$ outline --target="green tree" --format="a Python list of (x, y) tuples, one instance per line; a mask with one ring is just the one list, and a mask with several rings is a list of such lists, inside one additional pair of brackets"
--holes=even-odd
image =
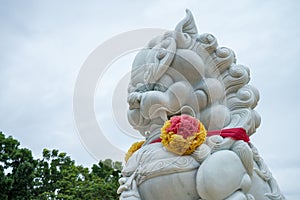
[(34, 173), (36, 165), (36, 161), (33, 159), (31, 151), (25, 148), (19, 148), (20, 143), (16, 140), (11, 137), (12, 136), (7, 137), (0, 131), (0, 189), (1, 193), (0, 195), (0, 199), (6, 200), (10, 200), (12, 199), (16, 200), (21, 199), (31, 199), (34, 187), (33, 181), (34, 177)]
[(55, 199), (58, 191), (60, 187), (59, 182), (63, 177), (62, 174), (62, 170), (69, 167), (74, 165), (74, 161), (71, 160), (69, 156), (66, 156), (66, 153), (61, 153), (60, 154), (58, 150), (53, 150), (51, 151), (47, 149), (43, 149), (43, 158), (37, 160), (38, 162), (36, 169), (35, 180), (34, 178), (35, 188), (35, 192), (34, 190), (35, 196), (39, 199)]
[(115, 200), (120, 198), (116, 192), (119, 186), (118, 181), (121, 175), (122, 162), (114, 162), (109, 159), (105, 160), (93, 165), (91, 169), (78, 165), (65, 153), (58, 150), (53, 150), (43, 149), (43, 158), (35, 160), (32, 156), (31, 151), (25, 148), (19, 148), (20, 143), (11, 136), (7, 137), (0, 131), (0, 200), (25, 200), (29, 199), (44, 200), (90, 200), (94, 199), (105, 200)]
[(43, 149), (43, 159), (38, 160), (38, 163), (36, 171), (35, 186), (35, 197), (38, 199), (56, 199), (71, 200), (94, 199), (109, 200), (118, 199), (119, 197), (116, 193), (118, 186), (118, 179), (120, 178), (121, 166), (122, 166), (120, 162), (113, 162), (110, 160), (100, 161), (97, 165), (93, 165), (91, 173), (87, 167), (84, 167), (79, 165), (75, 165), (75, 162), (65, 153), (61, 153), (57, 150), (51, 150)]
[(114, 162), (113, 163), (111, 159), (107, 159), (99, 162), (97, 166), (95, 163), (92, 167), (92, 173), (91, 171), (92, 179), (93, 180), (95, 180), (95, 186), (94, 184), (95, 194), (99, 195), (102, 199), (108, 200), (113, 199), (119, 199), (119, 197), (117, 193), (116, 192), (119, 186), (119, 185), (118, 181), (121, 176), (122, 163), (120, 162)]

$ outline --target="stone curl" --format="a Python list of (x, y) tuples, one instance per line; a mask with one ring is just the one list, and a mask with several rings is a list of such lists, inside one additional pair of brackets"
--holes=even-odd
[(211, 34), (206, 33), (199, 35), (190, 11), (187, 11), (187, 16), (176, 26), (175, 31), (169, 31), (162, 35), (151, 40), (146, 48), (137, 54), (133, 64), (131, 76), (131, 81), (128, 88), (128, 100), (129, 106), (128, 117), (130, 124), (142, 134), (149, 132), (157, 137), (160, 128), (167, 119), (174, 115), (184, 114), (188, 114), (200, 119), (208, 130), (219, 129), (236, 126), (246, 129), (247, 133), (251, 135), (255, 132), (260, 123), (260, 117), (254, 110), (259, 98), (258, 90), (254, 87), (248, 84), (250, 80), (250, 72), (248, 68), (242, 65), (236, 63), (236, 58), (234, 52), (230, 49), (226, 47), (219, 47), (216, 38)]

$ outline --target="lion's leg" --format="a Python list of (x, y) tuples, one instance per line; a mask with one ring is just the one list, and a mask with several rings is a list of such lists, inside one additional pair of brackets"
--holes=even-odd
[[(213, 200), (219, 200), (231, 197), (232, 196), (231, 200), (235, 197), (237, 199), (243, 199), (241, 193), (245, 196), (249, 190), (251, 186), (251, 179), (237, 154), (232, 151), (228, 150), (221, 150), (213, 154), (204, 161), (199, 168), (196, 178), (197, 190), (200, 197), (204, 199)], [(239, 190), (240, 192), (235, 193)]]

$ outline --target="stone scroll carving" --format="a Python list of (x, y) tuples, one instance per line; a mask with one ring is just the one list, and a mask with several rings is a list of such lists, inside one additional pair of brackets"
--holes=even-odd
[(141, 148), (132, 154), (122, 172), (123, 176), (120, 180), (120, 186), (118, 192), (122, 200), (147, 199), (204, 199), (208, 200), (231, 199), (285, 199), (270, 171), (252, 143), (216, 135), (206, 137), (205, 142), (198, 147), (191, 155), (177, 155), (166, 150), (162, 144), (158, 142), (164, 122), (174, 116), (185, 114), (199, 119), (208, 131), (232, 128), (243, 128), (249, 137), (255, 133), (260, 124), (260, 115), (254, 110), (259, 100), (259, 93), (257, 89), (249, 84), (250, 78), (250, 71), (248, 67), (237, 63), (235, 54), (231, 49), (224, 47), (219, 47), (216, 39), (211, 33), (198, 34), (197, 28), (191, 12), (187, 9), (185, 18), (179, 22), (174, 31), (170, 31), (151, 40), (146, 47), (137, 54), (132, 66), (131, 79), (128, 89), (128, 119), (131, 125), (145, 137), (145, 141)]

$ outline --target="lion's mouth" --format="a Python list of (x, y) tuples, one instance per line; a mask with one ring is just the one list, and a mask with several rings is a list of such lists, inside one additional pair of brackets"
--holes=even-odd
[(163, 85), (158, 83), (149, 83), (147, 84), (143, 84), (143, 85), (136, 88), (134, 92), (144, 93), (146, 92), (153, 91), (157, 91), (164, 92), (169, 88)]
[[(194, 109), (190, 106), (184, 103), (184, 104), (172, 109), (170, 105), (168, 105), (167, 101), (162, 101), (158, 103), (162, 104), (161, 105), (155, 109), (152, 110), (151, 115), (153, 115), (148, 117), (152, 118), (154, 116), (159, 116), (163, 120), (168, 120), (174, 116), (178, 116), (184, 114), (189, 115), (196, 118), (196, 114)], [(141, 85), (134, 90), (135, 96), (137, 95), (137, 98), (133, 99), (134, 105), (131, 101), (130, 108), (131, 109), (140, 109), (141, 98), (145, 97), (143, 96), (149, 92), (159, 92), (164, 93), (171, 87), (168, 87), (162, 84), (158, 83), (149, 83)], [(174, 95), (179, 97), (181, 95)], [(153, 95), (159, 97), (157, 95), (153, 94)], [(179, 93), (182, 91), (178, 91)]]
[(186, 106), (182, 108), (185, 108), (183, 109), (181, 108), (178, 112), (174, 113), (167, 113), (167, 118), (169, 121), (172, 117), (177, 116), (184, 115), (188, 115), (194, 117), (196, 117), (196, 115), (194, 111), (191, 107), (187, 106)]

